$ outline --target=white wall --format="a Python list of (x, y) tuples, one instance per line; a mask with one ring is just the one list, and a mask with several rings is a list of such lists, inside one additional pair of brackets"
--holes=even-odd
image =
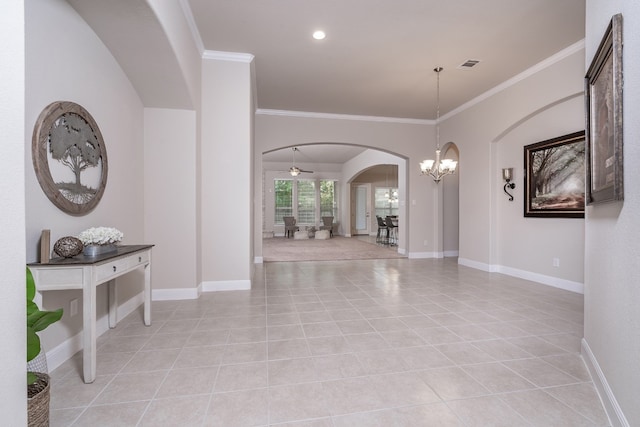
[(583, 344), (583, 353), (592, 365), (595, 379), (614, 425), (640, 425), (640, 406), (637, 401), (640, 394), (640, 311), (637, 306), (640, 301), (640, 270), (636, 267), (640, 256), (640, 223), (639, 219), (640, 205), (640, 170), (636, 167), (640, 162), (640, 121), (640, 100), (638, 96), (640, 92), (640, 34), (640, 4), (635, 0), (587, 0), (586, 46), (585, 71), (590, 63), (612, 16), (617, 13), (623, 13), (624, 25), (623, 73), (624, 78), (623, 110), (624, 170), (624, 202), (613, 203), (588, 207), (586, 212), (585, 269), (585, 336)]
[(0, 194), (2, 194), (2, 214), (0, 220), (0, 267), (2, 271), (0, 299), (0, 323), (3, 327), (2, 341), (2, 352), (0, 352), (0, 377), (2, 381), (0, 388), (0, 414), (5, 425), (27, 425), (26, 385), (25, 376), (26, 344), (25, 321), (26, 316), (25, 299), (25, 243), (24, 239), (25, 211), (24, 179), (25, 169), (24, 154), (25, 150), (24, 93), (25, 88), (24, 67), (24, 2), (20, 0), (3, 1), (0, 17), (0, 67), (2, 74), (0, 81), (0, 132), (3, 136), (0, 146)]
[[(144, 112), (145, 130), (144, 134), (145, 148), (144, 178), (145, 240), (154, 244), (153, 255), (153, 299), (176, 299), (197, 296), (196, 290), (198, 283), (196, 276), (196, 171), (194, 166), (197, 162), (196, 153), (196, 115), (194, 111), (146, 108)], [(178, 289), (184, 291), (177, 293), (170, 290)]]
[[(84, 216), (71, 216), (56, 208), (49, 200), (39, 186), (32, 164), (30, 143), (26, 151), (26, 262), (37, 261), (39, 240), (42, 229), (51, 229), (51, 244), (62, 236), (74, 235), (91, 226), (113, 226), (125, 233), (124, 244), (144, 243), (143, 109), (139, 98), (117, 62), (91, 29), (64, 0), (26, 1), (26, 102), (25, 115), (27, 134), (29, 139), (38, 115), (49, 103), (60, 100), (73, 101), (85, 107), (96, 121), (104, 138), (108, 159), (109, 173), (104, 196), (94, 211)], [(44, 348), (49, 351), (66, 339), (74, 336), (81, 331), (81, 315), (70, 319), (68, 311), (70, 299), (82, 297), (80, 291), (43, 293), (43, 306), (48, 309), (63, 308), (66, 312), (62, 320), (42, 333)], [(135, 297), (142, 291), (140, 272), (133, 272), (118, 280), (120, 304)], [(98, 318), (104, 319), (106, 312), (106, 291), (100, 287), (98, 293)]]

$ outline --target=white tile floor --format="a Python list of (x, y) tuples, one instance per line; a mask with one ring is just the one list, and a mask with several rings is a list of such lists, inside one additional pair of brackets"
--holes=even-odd
[(153, 302), (153, 326), (143, 327), (140, 312), (135, 312), (98, 340), (98, 379), (92, 384), (81, 383), (79, 354), (54, 371), (51, 396), (52, 426), (336, 426), (608, 426), (608, 421), (579, 353), (582, 333), (583, 296), (526, 281), (458, 266), (454, 259), (438, 260), (397, 259), (329, 262), (268, 263), (258, 267), (253, 291), (207, 293), (197, 300)]

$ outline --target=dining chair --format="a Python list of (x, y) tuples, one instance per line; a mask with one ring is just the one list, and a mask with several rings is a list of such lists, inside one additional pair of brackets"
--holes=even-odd
[(333, 235), (333, 221), (334, 217), (332, 216), (323, 216), (322, 219), (323, 225), (319, 226), (319, 230), (329, 230), (331, 238)]
[(394, 222), (394, 218), (390, 217), (392, 216), (387, 216), (385, 219), (385, 223), (387, 227), (388, 241), (389, 245), (393, 246), (398, 244), (397, 243), (397, 223)]
[(389, 238), (388, 231), (389, 231), (384, 219), (379, 216), (376, 216), (378, 227), (376, 238), (376, 243), (387, 244), (388, 242), (388, 236)]
[(296, 219), (292, 216), (285, 216), (284, 215), (283, 220), (285, 224), (285, 234), (287, 238), (288, 238), (294, 234), (295, 232), (299, 230), (299, 226), (296, 226)]

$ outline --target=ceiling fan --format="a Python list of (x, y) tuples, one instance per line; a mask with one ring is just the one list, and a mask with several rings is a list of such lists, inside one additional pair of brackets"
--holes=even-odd
[(313, 171), (304, 170), (299, 168), (295, 165), (295, 152), (300, 150), (296, 147), (292, 147), (293, 153), (293, 157), (292, 166), (289, 170), (290, 175), (296, 177), (294, 176), (298, 176), (301, 173), (313, 173)]

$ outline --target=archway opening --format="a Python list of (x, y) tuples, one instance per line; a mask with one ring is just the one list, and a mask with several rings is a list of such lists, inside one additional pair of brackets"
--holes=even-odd
[[(307, 231), (312, 228), (318, 229), (321, 224), (321, 217), (330, 214), (327, 210), (327, 199), (331, 205), (331, 213), (334, 218), (333, 229), (334, 237), (350, 238), (357, 234), (352, 232), (352, 186), (356, 183), (369, 185), (369, 214), (366, 234), (374, 237), (370, 240), (375, 244), (377, 232), (375, 198), (376, 192), (384, 194), (392, 189), (390, 195), (394, 198), (395, 212), (401, 211), (399, 216), (407, 216), (404, 207), (398, 208), (406, 193), (406, 159), (377, 149), (357, 145), (328, 143), (298, 144), (294, 161), (292, 147), (285, 147), (262, 154), (262, 205), (260, 211), (256, 210), (256, 215), (261, 214), (262, 238), (255, 241), (256, 254), (266, 262), (273, 260), (266, 248), (275, 242), (265, 240), (288, 238), (282, 218), (285, 214), (295, 217), (298, 231)], [(294, 162), (297, 167), (308, 172), (295, 176), (288, 173)], [(392, 248), (395, 256), (404, 256), (397, 247)], [(403, 230), (407, 227), (404, 221)]]

